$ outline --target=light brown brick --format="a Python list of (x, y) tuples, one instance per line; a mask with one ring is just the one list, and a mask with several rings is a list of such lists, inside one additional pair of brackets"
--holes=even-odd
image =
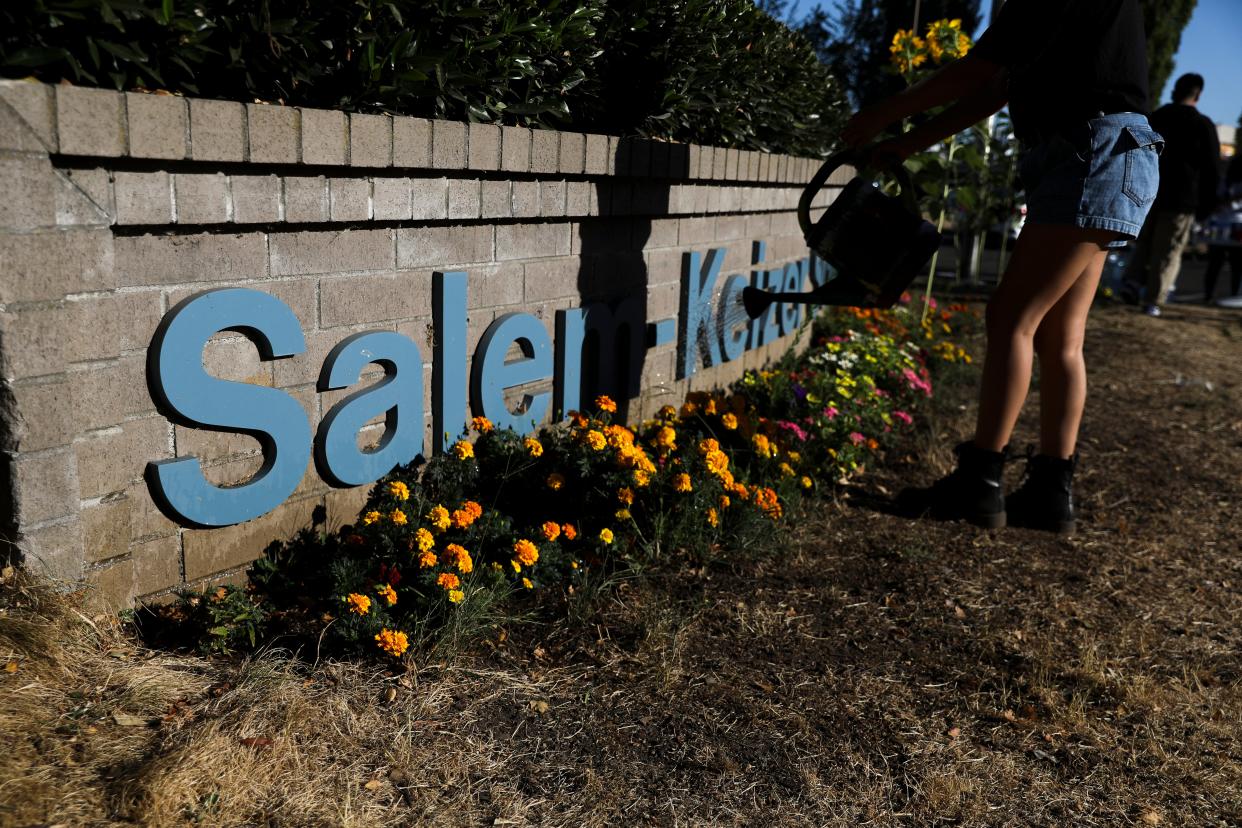
[(539, 216), (544, 217), (558, 217), (566, 215), (567, 209), (567, 190), (572, 190), (575, 184), (584, 184), (584, 182), (573, 182), (544, 180), (539, 182), (539, 195), (540, 199)]
[(481, 214), (481, 193), (479, 179), (448, 179), (448, 219), (478, 219)]
[(585, 174), (600, 175), (608, 173), (608, 135), (588, 134), (585, 137), (585, 149), (584, 170)]
[(392, 165), (392, 118), (386, 115), (353, 114), (349, 116), (350, 130), (350, 162), (351, 166), (387, 167)]
[(148, 395), (145, 374), (145, 359), (141, 356), (135, 355), (93, 366), (89, 370), (75, 371), (72, 375), (74, 407), (74, 427), (78, 432), (118, 425), (128, 416), (154, 412), (154, 403)]
[(122, 351), (146, 348), (161, 316), (159, 292), (152, 290), (133, 293), (96, 294), (75, 298), (64, 303), (65, 336), (64, 355), (66, 362), (80, 362), (101, 360), (119, 356)]
[(249, 522), (233, 526), (203, 530), (187, 530), (183, 536), (186, 581), (193, 581), (221, 571), (244, 565), (259, 557), (271, 539), (291, 537), (298, 530), (310, 525), (313, 509), (321, 503), (321, 498), (311, 498), (303, 500), (285, 503), (272, 512)]
[(77, 472), (74, 453), (70, 450), (64, 449), (17, 457), (13, 462), (14, 490), (17, 500), (17, 512), (20, 525), (27, 526), (77, 513), (79, 496)]
[(76, 229), (25, 234), (0, 234), (0, 258), (7, 276), (0, 280), (0, 302), (35, 301), (59, 298), (67, 293), (106, 290), (116, 287), (114, 267), (112, 236), (108, 229)]
[(345, 165), (348, 147), (346, 114), (337, 111), (310, 109), (301, 109), (301, 155), (303, 164)]
[(130, 553), (135, 575), (131, 592), (136, 598), (172, 588), (182, 582), (182, 564), (181, 539), (174, 535), (131, 545)]
[(139, 158), (172, 159), (185, 158), (187, 154), (188, 112), (186, 99), (178, 96), (135, 93), (127, 93), (125, 97), (128, 116), (129, 155)]
[(130, 508), (130, 516), (129, 520), (133, 542), (141, 542), (154, 538), (177, 536), (180, 526), (161, 513), (152, 498), (145, 480), (140, 480), (123, 491)]
[(512, 181), (512, 216), (518, 218), (533, 218), (540, 214), (541, 204), (540, 181)]
[(230, 177), (230, 190), (232, 201), (232, 222), (241, 224), (277, 222), (281, 220), (281, 179), (274, 175), (235, 175)]
[(287, 223), (310, 223), (327, 221), (329, 217), (328, 186), (326, 177), (320, 176), (299, 177), (289, 176), (283, 178), (284, 218)]
[(5, 345), (3, 356), (5, 371), (18, 378), (28, 378), (64, 372), (66, 363), (66, 344), (64, 333), (69, 316), (62, 303), (43, 306), (28, 306), (23, 308), (0, 311), (0, 335)]
[(500, 168), (501, 135), (499, 126), (490, 124), (470, 123), (468, 127), (468, 168), (474, 170), (492, 171)]
[(579, 281), (585, 263), (576, 256), (527, 262), (524, 267), (524, 288), (523, 301), (529, 304), (566, 297), (578, 297), (580, 288)]
[(45, 156), (13, 156), (0, 158), (0, 191), (4, 196), (0, 201), (0, 227), (20, 230), (55, 227), (57, 223), (55, 192), (57, 177)]
[(265, 277), (267, 253), (264, 236), (260, 233), (240, 234), (149, 235), (129, 237), (116, 237), (114, 241), (115, 265), (118, 279), (123, 286), (152, 285), (254, 279)]
[(411, 211), (413, 220), (437, 220), (446, 218), (448, 214), (448, 180), (444, 178), (416, 178), (411, 180)]
[(334, 489), (327, 493), (324, 498), (327, 512), (327, 525), (331, 531), (344, 525), (356, 523), (360, 512), (367, 501), (369, 492), (366, 486), (343, 489)]
[(123, 100), (121, 93), (102, 89), (91, 89), (67, 85), (56, 86), (57, 115), (60, 151), (65, 154), (111, 157), (124, 155), (126, 150), (126, 138), (123, 114)]
[(56, 225), (62, 228), (109, 225), (114, 222), (115, 208), (109, 171), (102, 168), (86, 169), (56, 170), (55, 199)]
[(227, 461), (243, 457), (255, 457), (261, 454), (262, 447), (258, 440), (246, 434), (235, 432), (188, 428), (176, 425), (174, 434), (178, 457), (194, 457), (205, 466), (216, 466)]
[(226, 101), (191, 98), (189, 102), (190, 108), (190, 130), (191, 158), (202, 161), (244, 161), (246, 152), (245, 109), (241, 103)]
[(17, 451), (29, 452), (68, 445), (74, 436), (73, 421), (73, 395), (71, 382), (66, 376), (61, 375), (44, 382), (18, 382), (13, 384), (11, 391), (20, 424), (15, 434)]
[(501, 169), (505, 171), (525, 173), (530, 171), (531, 130), (521, 127), (503, 126), (502, 131), (502, 146)]
[(28, 567), (71, 585), (79, 582), (83, 574), (83, 545), (81, 524), (75, 516), (67, 520), (23, 532), (20, 544), (25, 553)]
[(376, 221), (409, 220), (411, 216), (411, 181), (407, 178), (378, 177), (373, 179), (373, 214)]
[(570, 251), (570, 224), (565, 223), (557, 224), (527, 224), (503, 225), (496, 227), (496, 260), (528, 259), (568, 255)]
[(246, 104), (249, 145), (249, 160), (254, 163), (273, 163), (290, 164), (299, 162), (300, 148), (300, 113), (297, 108), (284, 106), (260, 104)]
[(405, 271), (398, 273), (324, 278), (320, 285), (321, 323), (324, 327), (364, 324), (377, 321), (401, 319), (429, 315), (431, 308), (431, 273), (426, 271)]
[(483, 219), (508, 218), (512, 213), (512, 203), (510, 182), (506, 180), (486, 180), (481, 182), (481, 214)]
[(128, 499), (123, 495), (105, 499), (97, 503), (83, 506), (80, 511), (85, 557), (89, 563), (117, 557), (128, 553), (131, 534), (130, 519), (131, 511)]
[(461, 169), (465, 167), (467, 159), (467, 132), (465, 123), (452, 121), (436, 120), (432, 122), (432, 167), (440, 169)]
[(144, 172), (133, 172), (117, 171), (115, 175), (115, 190), (116, 222), (123, 225), (144, 224), (172, 224), (173, 206), (171, 177), (164, 171)]
[(387, 229), (365, 230), (353, 229), (337, 231), (311, 231), (288, 233), (271, 233), (269, 241), (271, 252), (271, 271), (273, 276), (340, 272), (364, 270), (392, 270), (394, 266), (392, 231)]
[(567, 215), (574, 217), (581, 217), (589, 215), (590, 211), (591, 193), (595, 186), (594, 182), (586, 181), (572, 181), (567, 183), (566, 204), (565, 210)]
[(168, 421), (160, 416), (125, 422), (117, 427), (90, 435), (74, 444), (74, 449), (77, 459), (77, 475), (81, 498), (96, 497), (124, 490), (140, 480), (147, 463), (171, 457)]
[(190, 174), (178, 173), (174, 175), (175, 218), (177, 223), (190, 225), (223, 223), (228, 221), (231, 206), (228, 184), (228, 180), (223, 173)]
[(560, 158), (559, 153), (559, 133), (552, 130), (533, 130), (532, 135), (531, 160), (531, 171), (538, 173), (557, 173)]
[(468, 308), (497, 307), (522, 304), (524, 294), (524, 280), (522, 263), (512, 262), (490, 266), (472, 267), (468, 272)]
[[(24, 141), (19, 144), (8, 143), (5, 148), (18, 151), (58, 151), (56, 127), (56, 116), (57, 106), (52, 87), (46, 84), (21, 80), (0, 79), (0, 100), (11, 107), (22, 123), (11, 125), (27, 131), (38, 141), (39, 146), (33, 146)], [(7, 123), (9, 119), (0, 119)]]
[(334, 177), (329, 180), (330, 217), (332, 221), (365, 221), (371, 219), (371, 181), (366, 178), (340, 178)]
[(425, 268), (439, 269), (472, 263), (491, 262), (493, 255), (493, 227), (489, 225), (466, 226), (423, 227), (402, 229), (397, 232), (397, 266), (402, 269)]
[(432, 129), (430, 120), (410, 117), (393, 117), (393, 166), (408, 168), (429, 168), (431, 164), (431, 147)]
[(558, 170), (564, 174), (582, 174), (584, 167), (586, 136), (580, 133), (570, 132), (560, 132)]

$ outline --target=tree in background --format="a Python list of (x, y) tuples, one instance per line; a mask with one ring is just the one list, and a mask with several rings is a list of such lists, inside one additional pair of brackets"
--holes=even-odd
[(1180, 44), (1181, 35), (1192, 15), (1198, 0), (1141, 0), (1147, 38), (1151, 108), (1160, 106), (1160, 95), (1173, 70), (1174, 58)]

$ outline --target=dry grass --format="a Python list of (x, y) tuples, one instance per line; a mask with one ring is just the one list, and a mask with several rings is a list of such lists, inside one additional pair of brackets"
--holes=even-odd
[[(1100, 315), (1089, 340), (1097, 392), (1084, 430), (1083, 529), (1074, 539), (894, 519), (870, 507), (906, 480), (933, 476), (964, 419), (945, 419), (937, 442), (897, 456), (805, 521), (782, 553), (659, 570), (603, 594), (594, 613), (557, 626), (526, 625), (442, 663), (397, 676), (367, 664), (301, 662), (279, 651), (242, 662), (213, 661), (142, 650), (111, 620), (16, 579), (0, 588), (0, 666), (16, 662), (17, 672), (0, 672), (0, 758), (0, 825), (352, 825), (987, 826), (1242, 825), (1242, 538), (1236, 482), (1242, 474), (1242, 392), (1235, 376), (1242, 359), (1242, 330), (1222, 315), (1202, 314), (1160, 327), (1114, 311)], [(1178, 374), (1212, 379), (1215, 388), (1163, 382)]]

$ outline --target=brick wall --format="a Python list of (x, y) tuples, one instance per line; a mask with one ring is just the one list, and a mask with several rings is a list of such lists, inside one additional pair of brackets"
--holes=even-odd
[[(793, 209), (815, 160), (764, 153), (571, 133), (0, 81), (0, 451), (0, 523), (31, 565), (66, 581), (88, 581), (116, 604), (219, 578), (232, 578), (270, 542), (306, 525), (315, 506), (326, 506), (331, 525), (352, 519), (367, 489), (329, 489), (310, 466), (299, 489), (276, 511), (247, 523), (216, 529), (186, 529), (157, 510), (142, 476), (147, 462), (193, 454), (214, 484), (246, 481), (262, 465), (259, 444), (243, 434), (182, 428), (159, 414), (146, 388), (145, 352), (161, 318), (175, 303), (206, 288), (243, 286), (270, 293), (293, 309), (306, 335), (307, 351), (290, 359), (263, 362), (252, 342), (239, 334), (219, 333), (203, 351), (204, 366), (217, 377), (281, 388), (300, 402), (313, 424), (347, 391), (316, 393), (318, 370), (331, 347), (355, 330), (393, 330), (412, 337), (430, 359), (432, 271), (465, 270), (469, 273), (469, 345), (500, 313), (526, 311), (552, 326), (556, 310), (646, 292), (648, 321), (677, 317), (684, 253), (725, 247), (723, 275), (750, 270), (752, 241), (766, 241), (769, 268), (806, 256)], [(634, 417), (681, 399), (688, 388), (723, 386), (791, 346), (787, 336), (728, 363), (680, 378), (674, 342), (647, 351)], [(359, 441), (373, 440), (383, 428), (377, 423)]]

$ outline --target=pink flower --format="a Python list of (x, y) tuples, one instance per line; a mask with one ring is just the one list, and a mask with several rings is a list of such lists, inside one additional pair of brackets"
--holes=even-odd
[(808, 439), (808, 435), (802, 428), (792, 421), (778, 421), (777, 425), (782, 429), (793, 433), (800, 441), (804, 442)]
[(849, 438), (854, 445), (861, 445), (867, 441), (864, 435), (858, 432), (851, 432)]
[(900, 410), (894, 410), (892, 413), (892, 417), (896, 419), (905, 425), (910, 425), (914, 422), (912, 416), (907, 412)]
[(833, 419), (838, 416), (839, 412), (838, 409), (833, 406), (829, 405), (823, 410), (822, 414), (829, 419)]
[(874, 389), (874, 391), (876, 396), (880, 398), (885, 398), (889, 396), (889, 392), (888, 392), (883, 389), (878, 388)]

